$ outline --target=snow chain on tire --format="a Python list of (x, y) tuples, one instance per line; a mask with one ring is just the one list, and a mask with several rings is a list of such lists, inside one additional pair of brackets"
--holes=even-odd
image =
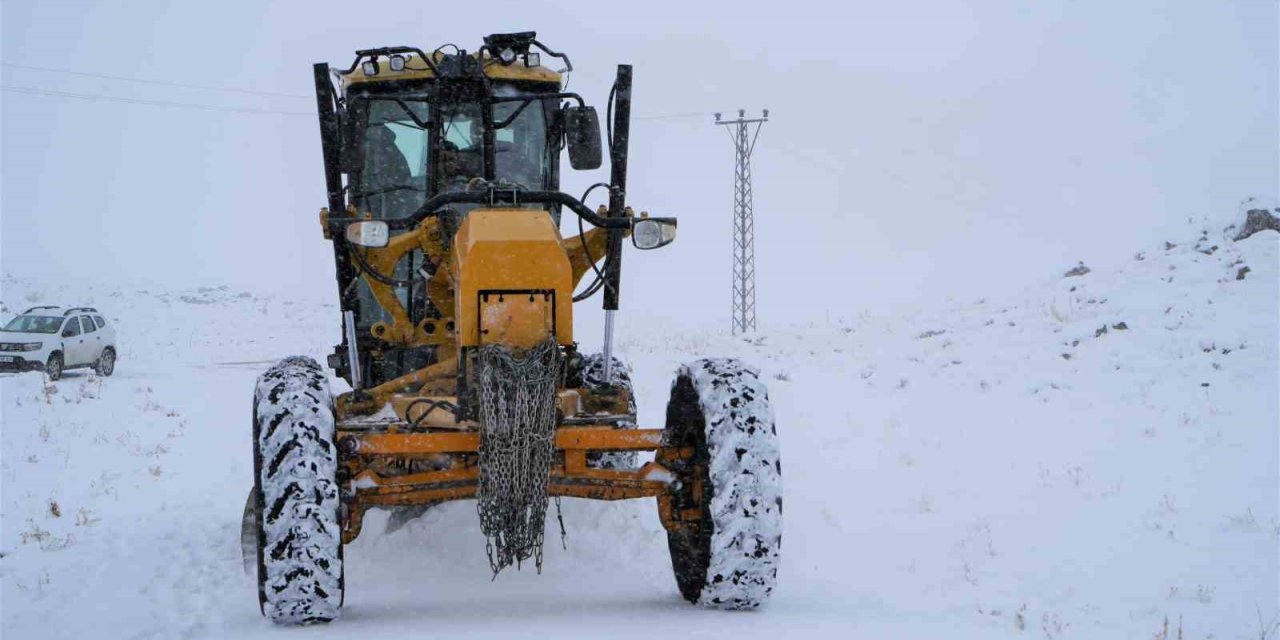
[[(637, 412), (631, 377), (631, 367), (619, 358), (613, 358), (612, 381), (604, 380), (604, 356), (598, 353), (583, 356), (575, 366), (574, 376), (568, 385), (595, 390), (611, 387), (619, 387), (628, 394), (628, 413), (634, 416)], [(609, 452), (588, 452), (587, 457), (587, 467), (599, 469), (630, 469), (638, 466), (638, 451), (611, 451)], [(615, 429), (637, 429), (637, 424), (633, 419), (616, 422)]]
[(255, 497), (259, 523), (257, 540), (259, 600), (263, 615), (279, 625), (329, 621), (338, 617), (342, 603), (344, 582), (339, 506), (333, 401), (326, 376), (315, 360), (298, 356), (286, 358), (258, 378), (254, 403)]
[(778, 439), (767, 391), (755, 370), (733, 359), (706, 359), (681, 366), (672, 388), (663, 446), (693, 447), (694, 459), (676, 473), (685, 487), (702, 486), (701, 496), (690, 496), (702, 505), (701, 526), (670, 530), (668, 535), (673, 567), (682, 595), (691, 602), (726, 609), (755, 609), (767, 601), (776, 583), (782, 530), (782, 487)]

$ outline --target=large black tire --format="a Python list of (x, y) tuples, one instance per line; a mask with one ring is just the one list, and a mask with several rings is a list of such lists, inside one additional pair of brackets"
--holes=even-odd
[[(604, 355), (597, 353), (582, 356), (570, 371), (568, 386), (595, 390), (613, 387), (623, 389), (628, 395), (628, 413), (634, 416), (637, 412), (631, 377), (631, 367), (626, 363), (614, 356), (610, 382), (606, 380), (604, 374)], [(599, 469), (626, 469), (635, 468), (638, 464), (638, 453), (634, 451), (619, 451), (615, 452), (588, 452), (587, 457), (587, 467)], [(634, 420), (623, 420), (614, 425), (618, 429), (634, 429), (638, 426)]]
[[(766, 603), (776, 583), (782, 532), (782, 486), (778, 438), (767, 390), (755, 370), (733, 359), (706, 359), (682, 365), (672, 387), (664, 436), (664, 447), (693, 447), (695, 457), (673, 468), (684, 492), (676, 502), (701, 506), (702, 516), (699, 526), (669, 529), (668, 540), (675, 576), (682, 595), (692, 603), (723, 609), (754, 609)], [(692, 495), (693, 487), (702, 487), (701, 495)]]
[(258, 378), (254, 404), (255, 517), (257, 526), (257, 566), (259, 598), (262, 614), (277, 624), (299, 624), (330, 621), (339, 615), (343, 599), (344, 577), (338, 489), (333, 400), (325, 373), (313, 359), (295, 356), (286, 358)]

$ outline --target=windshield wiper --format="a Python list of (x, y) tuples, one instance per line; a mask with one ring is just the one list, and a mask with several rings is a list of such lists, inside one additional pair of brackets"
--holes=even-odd
[(413, 110), (405, 103), (406, 99), (411, 101), (429, 103), (429, 98), (417, 98), (401, 96), (384, 96), (370, 95), (366, 99), (373, 100), (392, 102), (399, 106), (402, 110), (419, 128), (425, 130), (430, 129), (434, 126), (431, 120), (421, 120)]
[(401, 190), (410, 190), (424, 193), (428, 192), (426, 188), (408, 184), (399, 184), (378, 188), (355, 192), (351, 193), (353, 198), (363, 198)]

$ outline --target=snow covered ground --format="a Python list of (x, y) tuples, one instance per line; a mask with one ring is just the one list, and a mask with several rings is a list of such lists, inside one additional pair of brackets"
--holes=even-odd
[[(82, 370), (47, 386), (39, 374), (0, 376), (3, 638), (359, 637), (386, 638), (433, 636), (696, 637), (1253, 638), (1280, 613), (1280, 418), (1277, 344), (1280, 234), (1265, 232), (1238, 243), (1213, 230), (1156, 246), (1076, 278), (1048, 273), (1019, 297), (952, 303), (910, 316), (845, 318), (821, 325), (776, 327), (746, 338), (689, 330), (668, 319), (629, 311), (618, 346), (634, 367), (642, 424), (660, 427), (670, 378), (678, 363), (706, 355), (733, 355), (756, 363), (770, 387), (783, 444), (786, 514), (780, 586), (770, 607), (752, 614), (698, 610), (679, 600), (653, 501), (610, 504), (566, 500), (567, 550), (549, 529), (544, 573), (507, 571), (491, 583), (473, 502), (447, 504), (394, 533), (382, 535), (384, 514), (371, 514), (362, 537), (347, 549), (347, 595), (343, 619), (327, 626), (281, 631), (260, 618), (253, 583), (241, 566), (238, 519), (252, 477), (249, 413), (254, 377), (281, 356), (298, 353), (321, 358), (337, 339), (338, 314), (331, 300), (289, 299), (233, 290), (145, 291), (128, 287), (81, 289), (44, 282), (3, 280), (4, 318), (36, 301), (98, 304), (120, 328), (121, 357), (114, 377), (102, 379)], [(830, 283), (810, 282), (816, 296), (830, 294)], [(857, 298), (857, 282), (841, 295)]]

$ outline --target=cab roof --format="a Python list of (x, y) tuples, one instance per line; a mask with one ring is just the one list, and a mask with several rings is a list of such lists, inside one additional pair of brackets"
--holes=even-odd
[[(378, 74), (374, 76), (367, 76), (359, 64), (349, 73), (339, 73), (344, 91), (354, 85), (372, 83), (435, 78), (435, 74), (421, 62), (421, 58), (415, 53), (407, 53), (405, 68), (400, 71), (393, 71), (388, 64), (382, 64)], [(467, 54), (474, 57), (481, 56), (485, 75), (491, 79), (502, 80), (554, 83), (559, 86), (562, 75), (544, 66), (528, 67), (519, 62), (505, 65), (485, 53), (479, 54)], [(437, 52), (431, 55), (435, 61), (442, 59), (444, 54)]]

